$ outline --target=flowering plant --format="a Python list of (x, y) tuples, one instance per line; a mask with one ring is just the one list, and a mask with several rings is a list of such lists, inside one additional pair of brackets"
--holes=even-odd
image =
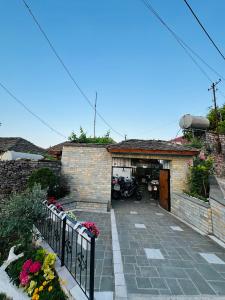
[(52, 204), (56, 206), (56, 207), (59, 211), (63, 211), (64, 210), (61, 204), (57, 202), (56, 198), (54, 196), (50, 196), (49, 198), (48, 196), (48, 205), (51, 205)]
[(100, 232), (98, 228), (94, 222), (83, 222), (82, 225), (83, 226), (87, 228), (96, 238), (99, 236)]
[[(14, 262), (7, 268), (7, 272), (10, 278), (20, 287), (22, 287), (29, 297), (31, 297), (31, 300), (65, 300), (66, 298), (61, 288), (60, 284), (59, 279), (55, 271), (56, 254), (50, 253), (43, 249), (35, 249), (33, 252), (26, 255), (15, 262)], [(17, 279), (15, 278), (17, 273)]]

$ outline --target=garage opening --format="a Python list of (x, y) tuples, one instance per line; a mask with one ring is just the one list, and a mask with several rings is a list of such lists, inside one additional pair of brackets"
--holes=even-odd
[(160, 204), (165, 210), (170, 210), (170, 182), (169, 161), (153, 159), (142, 159), (134, 158), (136, 159), (124, 160), (122, 159), (113, 161), (112, 176), (112, 198), (117, 200), (122, 199), (154, 202), (156, 204)]

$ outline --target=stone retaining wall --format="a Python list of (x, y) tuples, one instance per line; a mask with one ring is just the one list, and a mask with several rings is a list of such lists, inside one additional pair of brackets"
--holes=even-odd
[(210, 203), (212, 212), (212, 220), (213, 234), (217, 237), (224, 242), (225, 242), (225, 205), (223, 205), (217, 201), (210, 199)]
[(171, 211), (172, 213), (188, 223), (194, 226), (206, 234), (208, 234), (212, 233), (212, 226), (211, 209), (209, 203), (206, 203), (200, 200), (190, 197), (187, 195), (183, 194), (173, 193), (171, 196)]
[(221, 179), (214, 177), (216, 176), (211, 176), (210, 179), (210, 202), (212, 213), (212, 220), (213, 234), (224, 242), (225, 242), (225, 179)]
[(221, 155), (217, 153), (217, 136), (215, 133), (211, 132), (206, 132), (205, 139), (205, 141), (206, 149), (209, 150), (214, 160), (214, 166), (216, 175), (220, 177), (225, 177), (225, 134), (220, 134), (220, 139), (222, 151)]
[(20, 192), (24, 190), (27, 186), (27, 181), (33, 170), (43, 168), (48, 168), (52, 170), (56, 175), (60, 175), (61, 163), (57, 161), (40, 161), (18, 160), (13, 160), (11, 161), (0, 161), (0, 200), (6, 198), (13, 192)]
[(70, 145), (64, 146), (62, 156), (62, 173), (67, 183), (71, 193), (74, 199), (77, 203), (77, 207), (81, 208), (85, 207), (85, 201), (87, 204), (86, 206), (94, 209), (99, 208), (106, 211), (107, 206), (110, 202), (111, 198), (111, 185), (112, 163), (112, 159), (111, 155), (103, 145), (83, 144), (85, 145)]

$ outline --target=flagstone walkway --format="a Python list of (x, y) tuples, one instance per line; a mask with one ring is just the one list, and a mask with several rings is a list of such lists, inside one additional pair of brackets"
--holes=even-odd
[(84, 211), (74, 211), (78, 221), (86, 221), (95, 222), (100, 230), (100, 237), (96, 240), (95, 263), (95, 291), (103, 292), (104, 291), (109, 291), (114, 292), (114, 280), (112, 258), (112, 251), (111, 230), (110, 213), (82, 212)]
[(154, 204), (152, 205), (147, 201), (143, 201), (137, 202), (128, 200), (126, 201), (114, 201), (113, 203), (119, 240), (120, 249), (122, 256), (124, 276), (127, 288), (128, 298), (135, 299), (134, 295), (189, 295), (191, 300), (191, 295), (223, 295), (225, 300), (225, 250), (214, 242), (209, 238), (201, 235), (175, 218), (165, 211)]

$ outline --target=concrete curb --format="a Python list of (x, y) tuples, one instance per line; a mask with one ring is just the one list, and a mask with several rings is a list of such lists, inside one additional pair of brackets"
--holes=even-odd
[(123, 265), (122, 258), (118, 236), (117, 228), (114, 210), (112, 208), (111, 210), (111, 220), (112, 240), (113, 260), (114, 273), (115, 285), (115, 300), (126, 300), (128, 299), (127, 294), (127, 289), (123, 271)]

